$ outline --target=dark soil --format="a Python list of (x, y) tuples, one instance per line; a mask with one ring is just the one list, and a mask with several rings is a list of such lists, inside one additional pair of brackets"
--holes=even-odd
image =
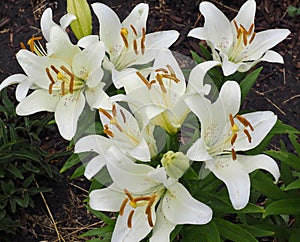
[[(290, 5), (299, 7), (299, 0), (257, 0), (256, 32), (273, 28), (288, 28), (291, 32), (287, 39), (273, 49), (281, 54), (285, 61), (285, 65), (266, 63), (261, 63), (264, 67), (259, 79), (251, 90), (243, 105), (243, 109), (258, 110), (271, 110), (276, 113), (281, 120), (286, 123), (300, 129), (300, 88), (299, 30), (299, 19), (290, 17), (286, 10)], [(34, 210), (26, 211), (23, 216), (23, 227), (18, 231), (18, 235), (9, 240), (13, 242), (22, 241), (84, 241), (77, 236), (91, 228), (99, 227), (101, 223), (88, 213), (82, 201), (87, 196), (88, 182), (83, 178), (70, 181), (69, 177), (72, 172), (64, 173), (61, 182), (49, 182), (48, 186), (53, 187), (53, 193), (44, 195), (45, 201), (40, 197), (36, 197), (36, 206)], [(39, 27), (41, 14), (48, 7), (52, 7), (55, 21), (57, 21), (66, 11), (65, 1), (35, 0), (8, 0), (0, 2), (0, 82), (10, 75), (23, 72), (16, 60), (15, 55), (20, 48), (20, 41), (25, 43), (33, 36), (42, 36)], [(203, 26), (203, 19), (200, 15), (198, 8), (200, 1), (180, 0), (176, 1), (166, 0), (148, 0), (150, 8), (147, 32), (172, 29), (178, 30), (181, 34), (179, 39), (171, 49), (190, 57), (190, 49), (198, 50), (198, 40), (186, 37), (189, 30), (197, 26)], [(119, 14), (120, 18), (124, 19), (139, 1), (104, 0), (100, 1), (107, 4)], [(212, 0), (228, 17), (233, 18), (244, 1)], [(58, 137), (56, 141), (46, 140), (44, 145), (50, 149), (56, 150), (55, 142), (64, 142)], [(56, 224), (60, 238), (54, 228), (48, 211), (50, 211)], [(98, 29), (98, 22), (94, 19), (95, 26), (93, 31), (96, 35)], [(14, 87), (9, 87), (11, 98), (14, 99)], [(63, 159), (55, 164), (59, 168), (63, 165)], [(96, 1), (87, 1), (91, 3)]]

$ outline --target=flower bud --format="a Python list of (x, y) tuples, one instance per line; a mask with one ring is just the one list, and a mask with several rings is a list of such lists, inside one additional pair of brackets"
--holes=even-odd
[(85, 36), (90, 35), (92, 32), (92, 17), (90, 8), (86, 0), (67, 0), (67, 12), (76, 16), (76, 20), (72, 21), (70, 25), (72, 30), (74, 34), (78, 40)]
[(168, 152), (164, 154), (161, 160), (162, 165), (165, 169), (168, 176), (175, 179), (179, 179), (186, 171), (189, 167), (190, 166), (189, 162), (189, 158), (182, 153), (183, 152), (178, 152), (174, 153), (173, 151), (168, 151)]

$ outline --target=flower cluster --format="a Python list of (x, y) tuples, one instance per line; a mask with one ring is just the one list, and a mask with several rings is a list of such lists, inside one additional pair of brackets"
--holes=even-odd
[[(216, 96), (212, 94), (213, 84), (206, 81), (210, 70), (216, 70), (220, 65), (225, 76), (240, 72), (246, 72), (260, 61), (283, 62), (282, 57), (270, 49), (289, 35), (289, 30), (269, 30), (256, 34), (254, 30), (255, 0), (248, 0), (241, 8), (237, 16), (231, 22), (210, 2), (201, 2), (200, 11), (205, 18), (204, 27), (194, 29), (189, 32), (189, 36), (204, 40), (211, 49), (213, 60), (198, 64), (189, 71), (189, 75), (185, 74), (177, 60), (168, 48), (177, 40), (179, 33), (175, 30), (147, 33), (146, 25), (149, 9), (147, 4), (139, 3), (122, 23), (115, 12), (105, 4), (97, 3), (92, 4), (92, 8), (99, 20), (100, 28), (99, 35), (89, 35), (80, 39), (76, 45), (72, 43), (66, 31), (68, 26), (76, 17), (70, 13), (62, 17), (59, 25), (53, 22), (51, 9), (46, 10), (41, 19), (42, 34), (47, 42), (45, 49), (39, 42), (40, 38), (36, 37), (28, 40), (29, 50), (24, 48), (17, 53), (17, 59), (26, 74), (17, 74), (9, 77), (1, 83), (0, 90), (11, 84), (17, 84), (16, 96), (19, 103), (16, 109), (17, 115), (27, 115), (41, 111), (54, 112), (59, 131), (63, 138), (71, 140), (76, 133), (78, 120), (85, 106), (98, 112), (104, 133), (81, 137), (75, 144), (75, 153), (92, 152), (98, 154), (86, 164), (84, 175), (89, 179), (104, 171), (108, 174), (109, 185), (105, 188), (93, 190), (89, 195), (89, 204), (93, 210), (119, 212), (111, 241), (140, 241), (152, 231), (151, 241), (169, 241), (169, 236), (177, 224), (207, 224), (212, 218), (213, 212), (210, 207), (194, 198), (184, 184), (184, 176), (188, 170), (193, 169), (193, 161), (203, 163), (199, 179), (211, 172), (226, 185), (232, 206), (237, 210), (244, 208), (248, 203), (250, 195), (250, 182), (249, 173), (257, 169), (263, 169), (269, 172), (277, 183), (280, 175), (278, 166), (272, 158), (264, 154), (246, 155), (242, 153), (258, 146), (276, 123), (277, 116), (270, 111), (263, 111), (241, 114), (241, 87), (236, 81), (225, 81)], [(183, 126), (189, 116), (194, 116), (199, 121), (201, 128), (198, 136), (193, 134), (182, 140)], [(119, 94), (113, 95), (107, 91), (110, 83), (120, 90)]]

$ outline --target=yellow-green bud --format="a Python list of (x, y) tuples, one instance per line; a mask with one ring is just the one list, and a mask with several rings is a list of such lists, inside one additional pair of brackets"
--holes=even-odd
[(167, 175), (171, 177), (171, 178), (178, 179), (186, 172), (190, 165), (188, 157), (183, 154), (182, 152), (178, 152), (174, 153), (173, 151), (168, 151), (168, 152), (164, 154), (161, 160), (162, 165), (166, 170)]
[(90, 35), (92, 32), (92, 17), (90, 8), (86, 0), (67, 0), (67, 12), (76, 16), (76, 20), (72, 21), (70, 25), (73, 32), (78, 40), (85, 36)]

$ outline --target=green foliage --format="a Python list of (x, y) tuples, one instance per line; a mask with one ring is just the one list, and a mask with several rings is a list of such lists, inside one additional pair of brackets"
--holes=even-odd
[(51, 158), (49, 154), (36, 145), (41, 142), (39, 135), (43, 128), (52, 117), (48, 115), (41, 118), (31, 119), (27, 117), (20, 117), (16, 115), (14, 103), (8, 97), (6, 91), (1, 91), (0, 96), (1, 103), (0, 104), (0, 189), (0, 230), (9, 233), (14, 233), (16, 228), (20, 225), (18, 214), (19, 210), (29, 207), (34, 207), (34, 202), (32, 197), (40, 192), (49, 192), (50, 188), (37, 187), (35, 183), (38, 178), (42, 176), (52, 178), (57, 175), (52, 167), (45, 160)]
[(300, 8), (298, 8), (294, 6), (289, 6), (288, 9), (288, 14), (292, 17), (294, 18), (300, 15)]

